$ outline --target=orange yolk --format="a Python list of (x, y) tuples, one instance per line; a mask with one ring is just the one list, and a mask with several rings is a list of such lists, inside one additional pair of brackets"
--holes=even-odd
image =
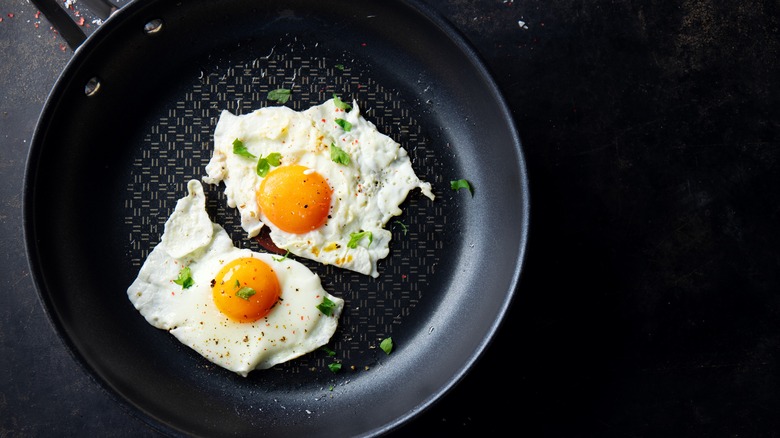
[(290, 165), (275, 168), (264, 178), (256, 195), (258, 205), (267, 218), (276, 226), (283, 231), (296, 234), (302, 234), (319, 228), (327, 221), (331, 202), (332, 190), (326, 179), (320, 174), (300, 165)]
[(281, 290), (276, 274), (268, 264), (256, 258), (247, 257), (234, 260), (223, 266), (216, 276), (212, 292), (214, 301), (220, 312), (232, 319), (241, 322), (253, 322), (267, 315), (280, 298)]

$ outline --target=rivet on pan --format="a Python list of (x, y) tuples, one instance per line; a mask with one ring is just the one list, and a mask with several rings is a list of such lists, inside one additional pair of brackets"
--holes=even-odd
[(162, 31), (163, 23), (161, 19), (155, 19), (148, 22), (144, 25), (144, 31), (148, 34), (153, 34), (158, 33), (161, 29)]
[(84, 88), (84, 93), (85, 91), (86, 96), (92, 96), (96, 94), (100, 88), (100, 84), (99, 80), (95, 77), (92, 77), (87, 83)]

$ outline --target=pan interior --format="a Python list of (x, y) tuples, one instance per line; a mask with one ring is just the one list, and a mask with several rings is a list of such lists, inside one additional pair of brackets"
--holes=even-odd
[[(490, 339), (512, 297), (522, 261), (527, 227), (527, 188), (519, 141), (499, 93), (469, 48), (442, 22), (403, 2), (256, 2), (234, 0), (219, 2), (137, 2), (127, 6), (104, 24), (74, 56), (48, 101), (33, 140), (26, 181), (25, 223), (31, 267), (49, 316), (79, 361), (104, 385), (156, 427), (171, 434), (366, 435), (388, 431), (427, 407), (462, 377)], [(167, 334), (148, 325), (126, 298), (126, 289), (162, 233), (163, 225), (190, 179), (201, 179), (211, 154), (213, 129), (223, 108), (239, 114), (276, 103), (267, 100), (267, 92), (276, 88), (293, 89), (289, 106), (299, 111), (328, 99), (333, 93), (358, 102), (364, 115), (409, 151), (416, 174), (433, 185), (436, 200), (432, 202), (415, 190), (402, 206), (403, 214), (388, 224), (393, 233), (390, 256), (381, 263), (378, 279), (299, 259), (322, 277), (324, 287), (347, 302), (338, 330), (328, 346), (337, 352), (335, 359), (320, 351), (244, 378), (214, 366)], [(239, 228), (237, 213), (227, 207), (221, 187), (206, 185), (209, 216), (228, 231), (237, 246), (263, 250)], [(450, 180), (467, 178), (475, 188), (474, 195), (450, 190)], [(391, 335), (397, 348), (388, 356), (377, 347), (380, 340)], [(83, 86), (96, 77), (102, 86), (94, 96), (85, 96)], [(162, 31), (147, 35), (142, 28), (153, 19), (163, 22)], [(326, 366), (335, 360), (343, 362), (343, 371), (334, 375)]]

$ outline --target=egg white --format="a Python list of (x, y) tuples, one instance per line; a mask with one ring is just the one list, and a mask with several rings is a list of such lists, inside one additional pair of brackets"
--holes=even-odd
[[(264, 226), (270, 227), (270, 238), (280, 248), (305, 258), (378, 277), (377, 261), (388, 256), (392, 233), (384, 228), (390, 218), (402, 214), (400, 207), (411, 190), (419, 188), (426, 197), (435, 200), (430, 185), (416, 177), (406, 150), (388, 136), (377, 131), (376, 126), (362, 116), (357, 102), (353, 101), (349, 111), (338, 108), (333, 98), (299, 113), (284, 106), (262, 108), (245, 115), (235, 115), (227, 111), (222, 111), (214, 133), (214, 150), (203, 181), (210, 184), (224, 183), (228, 206), (239, 209), (242, 227), (250, 238), (256, 236)], [(233, 141), (239, 138), (249, 152), (257, 157), (265, 157), (272, 153), (281, 153), (283, 165), (299, 164), (315, 170), (327, 179), (333, 191), (330, 216), (323, 227), (303, 234), (287, 233), (268, 220), (258, 206), (256, 192), (263, 179), (256, 172), (257, 159), (249, 159), (233, 153)], [(330, 156), (330, 144), (335, 144), (349, 155), (350, 162), (347, 166), (334, 162)], [(371, 232), (372, 239), (362, 239), (356, 248), (347, 247), (352, 233)], [(335, 121), (340, 118), (352, 124), (348, 133)]]
[[(329, 294), (322, 287), (319, 277), (302, 264), (294, 260), (237, 248), (223, 228), (211, 222), (205, 209), (205, 196), (200, 182), (193, 180), (188, 182), (188, 195), (178, 200), (175, 210), (167, 221), (161, 241), (150, 253), (141, 268), (137, 277), (127, 290), (128, 299), (152, 326), (168, 331), (180, 341), (213, 363), (244, 376), (254, 369), (265, 369), (308, 353), (327, 343), (335, 332), (344, 303), (342, 299)], [(213, 301), (211, 284), (222, 265), (241, 257), (254, 257), (266, 262), (276, 272), (281, 288), (280, 300), (268, 315), (253, 323), (234, 322), (219, 311)], [(194, 285), (186, 290), (174, 282), (183, 266), (189, 266)], [(336, 305), (329, 317), (317, 308), (325, 296)]]

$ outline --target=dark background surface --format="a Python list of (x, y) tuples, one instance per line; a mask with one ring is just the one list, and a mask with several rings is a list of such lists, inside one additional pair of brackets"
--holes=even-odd
[[(588, 437), (700, 436), (757, 437), (780, 436), (780, 68), (780, 4), (776, 1), (503, 1), (428, 0), (431, 5), (454, 24), (477, 49), (505, 95), (517, 123), (527, 159), (531, 197), (531, 226), (527, 259), (514, 305), (493, 343), (466, 378), (433, 407), (394, 434), (401, 436), (512, 431), (521, 436)], [(34, 289), (25, 258), (21, 212), (24, 165), (34, 126), (47, 94), (73, 52), (27, 0), (4, 0), (0, 7), (0, 217), (2, 304), (0, 308), (0, 436), (152, 436), (156, 433), (103, 390), (72, 358), (45, 316)], [(98, 27), (89, 14), (82, 12), (86, 33)], [(72, 16), (81, 6), (73, 1)]]

